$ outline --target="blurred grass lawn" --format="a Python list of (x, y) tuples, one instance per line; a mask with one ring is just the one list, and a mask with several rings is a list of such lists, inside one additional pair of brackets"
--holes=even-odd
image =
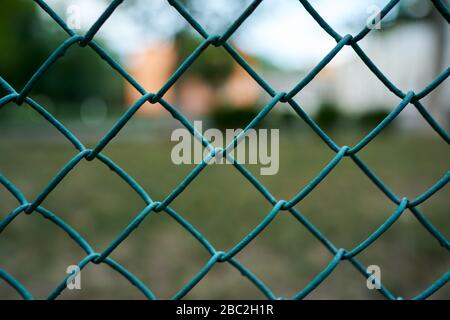
[[(78, 230), (98, 252), (103, 250), (144, 207), (143, 202), (116, 176), (98, 161), (82, 161), (42, 204)], [(231, 165), (208, 166), (171, 206), (202, 233), (219, 250), (228, 250), (258, 224), (272, 207)], [(339, 247), (350, 249), (367, 238), (396, 208), (347, 157), (297, 208)], [(196, 274), (209, 258), (203, 247), (174, 221), (162, 213), (149, 216), (132, 235), (113, 252), (112, 257), (136, 275), (160, 298), (170, 298)], [(307, 285), (333, 258), (290, 214), (280, 214), (267, 229), (237, 256), (238, 260), (252, 271), (279, 296), (292, 296)], [(0, 266), (17, 278), (38, 298), (43, 298), (63, 279), (67, 266), (79, 262), (85, 255), (66, 234), (37, 214), (19, 216), (0, 236)], [(396, 295), (409, 298), (424, 290), (450, 268), (449, 254), (407, 211), (389, 231), (358, 257), (366, 265), (376, 264), (381, 267), (383, 283)], [(435, 135), (410, 135), (387, 132), (377, 137), (360, 155), (381, 179), (400, 196), (416, 197), (427, 189), (447, 172), (450, 155), (447, 145)], [(0, 140), (0, 172), (22, 189), (29, 200), (35, 197), (55, 174), (75, 153), (71, 146), (63, 142), (5, 138)], [(170, 159), (171, 145), (167, 136), (149, 141), (113, 141), (104, 152), (135, 178), (155, 200), (162, 200), (194, 166), (174, 166)], [(259, 177), (259, 166), (247, 166), (278, 198), (289, 199), (311, 180), (332, 157), (333, 153), (314, 135), (293, 132), (281, 133), (279, 175)], [(60, 298), (143, 298), (139, 291), (105, 265), (89, 265), (82, 273), (82, 290), (65, 291)], [(216, 265), (186, 298), (263, 298), (262, 294), (233, 268), (226, 264)], [(307, 298), (361, 298), (376, 299), (382, 297), (376, 290), (367, 290), (363, 277), (347, 262), (342, 262), (324, 283)], [(445, 187), (419, 207), (448, 239), (450, 227), (448, 191)], [(17, 205), (11, 195), (0, 189), (0, 219), (4, 217)], [(18, 298), (17, 294), (4, 283), (0, 283), (0, 298)], [(360, 137), (339, 133), (336, 138), (339, 143), (351, 145)], [(432, 297), (450, 299), (450, 289), (448, 284)]]

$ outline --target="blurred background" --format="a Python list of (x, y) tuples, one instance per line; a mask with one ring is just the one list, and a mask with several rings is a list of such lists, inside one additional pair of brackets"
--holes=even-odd
[[(40, 80), (29, 94), (74, 133), (88, 147), (93, 147), (126, 110), (141, 97), (139, 93), (90, 49), (73, 46)], [(112, 56), (149, 92), (156, 92), (202, 39), (171, 6), (162, 0), (134, 0), (121, 5), (94, 38)], [(278, 91), (290, 91), (335, 45), (335, 41), (323, 31), (297, 0), (265, 0), (229, 40), (232, 45), (261, 76)], [(370, 58), (401, 90), (419, 92), (450, 65), (450, 31), (445, 20), (428, 1), (402, 0), (360, 44)], [(400, 102), (366, 67), (350, 47), (346, 47), (294, 98), (338, 144), (351, 146), (357, 143)], [(204, 120), (204, 127), (243, 129), (271, 97), (222, 49), (210, 46), (163, 97), (191, 121)], [(98, 251), (102, 251), (145, 206), (135, 193), (99, 161), (81, 162), (42, 204), (75, 228)], [(232, 166), (209, 166), (171, 205), (219, 250), (228, 250), (253, 229), (272, 208), (265, 200)], [(450, 155), (447, 145), (429, 126), (411, 104), (376, 139), (360, 152), (361, 158), (398, 195), (413, 198), (423, 193), (447, 172)], [(370, 235), (396, 208), (350, 160), (346, 158), (297, 208), (339, 247), (351, 249)], [(138, 229), (112, 253), (112, 257), (136, 275), (160, 298), (170, 298), (196, 274), (210, 257), (199, 243), (167, 215), (159, 214), (148, 217)], [(33, 199), (77, 151), (51, 125), (31, 108), (10, 103), (0, 109), (0, 172), (22, 190), (28, 199)], [(195, 166), (173, 164), (169, 155), (175, 143), (170, 141), (171, 132), (180, 125), (161, 105), (146, 103), (103, 152), (137, 180), (154, 200), (162, 200)], [(332, 260), (332, 255), (291, 216), (281, 215), (236, 258), (258, 276), (276, 295), (290, 297), (306, 286)], [(0, 266), (22, 282), (38, 298), (44, 298), (64, 277), (67, 266), (78, 263), (85, 255), (66, 234), (38, 215), (21, 215), (0, 234)], [(380, 265), (382, 283), (395, 294), (408, 298), (424, 290), (450, 268), (448, 253), (407, 211), (393, 227), (359, 257), (364, 265)], [(32, 0), (3, 0), (0, 12), (0, 76), (19, 91), (56, 47), (68, 37)], [(260, 126), (280, 129), (280, 172), (274, 176), (259, 176), (259, 165), (246, 166), (278, 199), (290, 199), (321, 171), (334, 154), (286, 104), (278, 104)], [(341, 34), (357, 34), (373, 14), (389, 2), (380, 0), (310, 1), (323, 18)], [(82, 273), (82, 290), (65, 290), (61, 298), (143, 298), (135, 288), (105, 265), (89, 265)], [(230, 265), (218, 265), (188, 294), (187, 298), (262, 298), (262, 294)], [(249, 0), (185, 0), (186, 7), (211, 35), (223, 32), (249, 4)], [(363, 277), (346, 261), (308, 298), (376, 299), (382, 296), (374, 290), (368, 290)], [(112, 1), (104, 0), (45, 1), (80, 34), (84, 34)], [(448, 239), (450, 223), (448, 216), (449, 194), (445, 187), (419, 207)], [(421, 101), (447, 131), (450, 124), (450, 88), (447, 80)], [(0, 188), (0, 220), (18, 205), (5, 189)], [(0, 298), (15, 299), (19, 295), (0, 281)], [(450, 298), (448, 284), (432, 297)]]

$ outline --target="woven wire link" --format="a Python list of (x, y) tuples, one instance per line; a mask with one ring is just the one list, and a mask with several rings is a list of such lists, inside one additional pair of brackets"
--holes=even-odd
[[(228, 41), (233, 34), (263, 0), (254, 0), (222, 35), (209, 34), (178, 0), (168, 0), (169, 4), (194, 28), (204, 40), (181, 64), (159, 91), (152, 93), (147, 91), (116, 61), (94, 40), (95, 35), (124, 0), (113, 0), (85, 35), (80, 35), (70, 28), (58, 14), (43, 0), (33, 0), (44, 11), (68, 34), (68, 38), (56, 48), (30, 79), (21, 91), (17, 91), (0, 75), (0, 86), (8, 93), (0, 99), (0, 108), (9, 103), (25, 104), (43, 117), (61, 133), (74, 147), (78, 152), (54, 177), (35, 199), (28, 201), (22, 192), (10, 181), (0, 173), (0, 182), (17, 200), (20, 205), (0, 222), (0, 234), (20, 214), (39, 214), (64, 231), (87, 255), (78, 264), (81, 271), (87, 264), (106, 264), (125, 278), (149, 299), (156, 299), (155, 294), (131, 272), (110, 257), (111, 253), (151, 214), (163, 212), (172, 218), (188, 232), (207, 250), (211, 257), (205, 266), (183, 287), (172, 298), (181, 299), (218, 263), (227, 263), (234, 267), (269, 299), (285, 299), (274, 295), (270, 289), (246, 267), (236, 260), (235, 256), (263, 231), (282, 211), (288, 212), (333, 255), (333, 259), (308, 285), (291, 298), (302, 299), (320, 285), (342, 261), (347, 261), (365, 278), (371, 276), (355, 257), (372, 244), (398, 220), (408, 210), (432, 236), (446, 249), (450, 250), (450, 243), (417, 207), (446, 185), (450, 178), (449, 171), (430, 188), (414, 199), (410, 199), (398, 196), (372, 171), (357, 154), (407, 107), (414, 106), (435, 132), (449, 145), (450, 137), (446, 130), (438, 124), (420, 101), (447, 79), (450, 73), (449, 66), (421, 92), (403, 91), (390, 81), (365, 53), (357, 43), (372, 31), (367, 26), (355, 35), (341, 35), (326, 22), (307, 0), (298, 0), (301, 4), (327, 34), (336, 40), (336, 46), (289, 92), (277, 92), (254, 70)], [(93, 149), (87, 149), (77, 137), (42, 106), (29, 96), (34, 86), (53, 64), (63, 57), (66, 52), (75, 45), (91, 49), (115, 71), (143, 95), (121, 117), (96, 145)], [(222, 149), (214, 148), (177, 109), (164, 99), (165, 94), (200, 55), (211, 45), (223, 48), (272, 98), (247, 126), (227, 147)], [(344, 46), (350, 46), (370, 70), (401, 102), (366, 136), (353, 146), (340, 146), (332, 140), (293, 98), (335, 57)], [(160, 201), (153, 200), (138, 182), (102, 152), (145, 102), (161, 105), (208, 149), (209, 153), (180, 183), (176, 188)], [(257, 125), (276, 105), (281, 103), (288, 104), (296, 113), (323, 141), (336, 154), (319, 174), (290, 200), (276, 199), (265, 186), (240, 163), (229, 154), (249, 131)], [(231, 249), (225, 252), (217, 250), (196, 228), (169, 206), (201, 172), (216, 155), (227, 157), (233, 165), (264, 197), (273, 207), (261, 222), (246, 236)], [(147, 205), (126, 228), (101, 252), (95, 252), (88, 242), (71, 226), (41, 205), (46, 198), (80, 161), (91, 161), (96, 159), (112, 170), (138, 194)], [(385, 196), (398, 207), (368, 238), (350, 250), (337, 247), (295, 207), (346, 157), (350, 158)], [(0, 277), (13, 288), (25, 299), (33, 299), (31, 293), (16, 279), (5, 270), (0, 269)], [(450, 279), (450, 269), (422, 292), (412, 299), (425, 299), (444, 286)], [(435, 8), (449, 24), (450, 11), (442, 0), (430, 0)], [(66, 283), (76, 274), (68, 274), (49, 295), (49, 299), (56, 299), (66, 287)], [(401, 0), (392, 0), (380, 11), (382, 20)], [(382, 284), (379, 293), (389, 299), (399, 299)]]

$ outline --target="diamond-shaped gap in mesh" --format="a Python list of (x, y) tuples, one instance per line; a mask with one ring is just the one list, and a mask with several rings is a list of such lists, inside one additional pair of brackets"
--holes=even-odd
[(232, 164), (214, 164), (207, 166), (193, 182), (174, 200), (172, 207), (176, 210), (183, 212), (183, 216), (218, 250), (229, 250), (239, 242), (269, 214), (273, 207), (249, 181), (236, 170)]
[[(190, 143), (192, 147), (194, 139), (188, 131), (177, 121), (171, 118), (165, 117), (148, 118), (137, 116), (132, 118), (117, 136), (108, 144), (104, 150), (104, 154), (114, 161), (129, 174), (136, 179), (154, 200), (160, 201), (179, 185), (179, 184), (196, 166), (195, 162), (184, 164), (176, 164), (173, 159), (172, 154), (175, 147), (181, 143)], [(173, 141), (170, 139), (176, 130), (183, 130), (185, 138), (181, 141), (175, 136)]]
[[(339, 145), (355, 146), (382, 122), (403, 100), (395, 96), (367, 67), (350, 47), (345, 46), (329, 64), (323, 68), (314, 79), (293, 98), (307, 114), (312, 117), (318, 126)], [(396, 127), (398, 123), (395, 118), (384, 130)], [(399, 115), (406, 111), (410, 106), (405, 106)]]
[[(291, 110), (287, 104), (279, 104), (278, 113), (277, 115), (274, 109), (269, 117), (276, 118), (280, 122), (267, 130), (278, 129), (279, 139), (279, 143), (271, 144), (267, 152), (262, 148), (257, 149), (257, 156), (264, 159), (256, 165), (246, 165), (250, 172), (264, 185), (270, 190), (277, 199), (282, 199), (289, 200), (303, 187), (313, 180), (317, 175), (329, 162), (336, 155), (305, 123), (305, 122), (296, 115), (291, 113)], [(276, 132), (272, 131), (268, 131), (268, 137), (266, 141), (261, 134), (258, 138), (258, 143), (264, 143), (270, 140)], [(261, 171), (264, 169), (269, 171)]]
[[(205, 51), (191, 66), (180, 79), (177, 87), (179, 100), (177, 109), (192, 123), (201, 121), (203, 132), (210, 128), (223, 130), (230, 129), (244, 129), (263, 109), (272, 99), (268, 93), (221, 47), (210, 46)], [(272, 116), (280, 106), (280, 101), (273, 108), (261, 121), (258, 127), (270, 125), (273, 121)], [(243, 52), (239, 53), (248, 61), (257, 61), (256, 57), (250, 56)]]
[[(339, 248), (344, 248), (349, 251), (365, 240), (394, 213), (398, 206), (391, 202), (350, 159), (344, 158), (325, 178), (322, 182), (295, 206), (319, 231)], [(302, 185), (299, 190), (303, 189)]]
[[(411, 113), (401, 113), (395, 121), (401, 125), (390, 129), (384, 130), (362, 150), (358, 154), (363, 161), (369, 166), (370, 170), (378, 176), (389, 188), (400, 196), (405, 196), (412, 200), (425, 192), (434, 185), (447, 174), (447, 165), (450, 158), (450, 153), (446, 147), (446, 143), (426, 122), (412, 104), (407, 106)], [(402, 123), (406, 126), (416, 126), (416, 129), (411, 128), (407, 129), (402, 128)], [(415, 119), (416, 124), (412, 123), (412, 119)]]
[[(13, 275), (36, 299), (45, 299), (52, 290), (57, 286), (64, 276), (68, 266), (76, 264), (80, 260), (85, 257), (85, 253), (71, 237), (63, 230), (37, 212), (34, 212), (30, 215), (22, 213), (18, 216), (4, 229), (0, 235), (0, 267)], [(8, 290), (3, 291), (3, 287), (0, 288), (1, 295), (5, 298), (15, 298), (15, 294)], [(60, 217), (58, 212), (53, 212), (56, 216)]]
[(107, 132), (126, 110), (130, 106), (126, 106), (124, 84), (124, 79), (92, 50), (86, 47), (82, 48), (75, 44), (45, 73), (32, 90), (32, 95), (35, 91), (46, 97), (51, 97), (53, 109), (52, 114), (57, 118), (82, 141), (87, 144), (94, 144)]
[[(0, 60), (8, 63), (1, 63), (0, 70), (0, 76), (10, 83), (16, 91), (20, 91), (32, 76), (53, 51), (57, 47), (68, 37), (62, 32), (48, 32), (53, 28), (53, 23), (47, 21), (41, 16), (39, 8), (33, 3), (13, 1), (9, 0), (4, 3), (9, 8), (2, 13), (0, 27), (6, 33), (2, 33), (1, 38), (6, 40), (2, 41)], [(11, 33), (17, 34), (16, 38), (10, 36)], [(15, 14), (7, 14), (13, 12)]]
[[(136, 276), (155, 294), (158, 299), (170, 299), (190, 281), (203, 267), (211, 257), (210, 253), (180, 224), (166, 212), (162, 211), (157, 213), (153, 212), (111, 253), (111, 257), (124, 266)], [(184, 210), (175, 211), (181, 217), (191, 223)]]
[[(322, 30), (299, 2), (285, 0), (281, 1), (270, 0), (262, 2), (237, 32), (233, 42), (244, 51), (261, 59), (247, 62), (271, 85), (278, 91), (287, 91), (297, 83), (336, 45), (335, 41)], [(280, 72), (286, 73), (280, 76)]]
[(49, 195), (44, 201), (43, 205), (56, 212), (70, 225), (84, 236), (96, 251), (102, 250), (117, 236), (121, 233), (131, 220), (135, 218), (144, 207), (145, 203), (129, 185), (100, 161), (96, 160), (89, 162), (83, 159), (76, 166)]
[[(394, 225), (388, 230), (369, 247), (356, 257), (365, 265), (379, 265), (381, 272), (381, 282), (396, 296), (400, 296), (406, 299), (412, 298), (419, 294), (430, 286), (447, 272), (450, 266), (450, 261), (446, 255), (448, 251), (439, 245), (435, 238), (418, 222), (411, 212), (406, 211)], [(445, 285), (431, 297), (436, 299), (448, 297), (450, 293), (448, 285)], [(400, 271), (403, 277), (398, 277)]]
[(282, 297), (290, 299), (306, 287), (333, 258), (332, 254), (295, 218), (288, 212), (284, 211), (279, 213), (266, 229), (236, 256), (236, 259), (246, 266), (278, 297)]
[[(0, 153), (3, 155), (0, 158), (0, 173), (18, 187), (30, 201), (42, 191), (47, 184), (63, 166), (77, 154), (76, 150), (69, 140), (64, 137), (54, 126), (27, 104), (22, 105), (20, 107), (13, 103), (9, 103), (2, 108), (0, 115), (9, 119), (8, 124), (2, 125), (0, 131), (3, 138), (0, 142)], [(45, 100), (39, 98), (35, 99), (38, 103)]]
[(411, 1), (404, 4), (398, 4), (391, 12), (397, 15), (396, 19), (381, 20), (380, 29), (374, 29), (358, 43), (365, 53), (383, 74), (399, 88), (406, 92), (411, 89), (417, 93), (439, 76), (448, 67), (448, 58), (445, 53), (445, 43), (448, 43), (448, 37), (445, 33), (446, 22), (430, 2), (424, 1)]

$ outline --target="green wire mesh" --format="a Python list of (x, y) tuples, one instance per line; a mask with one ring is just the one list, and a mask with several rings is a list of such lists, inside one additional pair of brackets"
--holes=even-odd
[[(123, 276), (149, 299), (157, 299), (151, 290), (127, 269), (108, 256), (150, 215), (163, 212), (170, 216), (197, 240), (211, 255), (210, 260), (191, 280), (174, 295), (173, 299), (183, 298), (218, 263), (229, 263), (260, 290), (269, 299), (285, 299), (274, 295), (270, 289), (246, 267), (237, 261), (235, 256), (242, 250), (270, 224), (280, 212), (289, 213), (320, 242), (335, 258), (303, 289), (291, 298), (301, 300), (321, 284), (333, 271), (340, 262), (347, 260), (365, 279), (371, 276), (355, 257), (372, 244), (385, 232), (408, 210), (443, 247), (449, 250), (449, 242), (417, 207), (446, 185), (450, 178), (450, 172), (414, 200), (397, 196), (363, 161), (357, 154), (408, 106), (414, 106), (435, 132), (448, 144), (450, 140), (449, 134), (438, 124), (420, 100), (446, 80), (450, 73), (449, 67), (420, 92), (404, 92), (388, 79), (357, 44), (372, 30), (365, 26), (358, 34), (342, 36), (332, 28), (306, 0), (300, 0), (301, 4), (327, 34), (336, 40), (336, 45), (290, 92), (277, 92), (254, 70), (228, 41), (233, 34), (263, 0), (254, 0), (222, 35), (210, 35), (178, 0), (168, 0), (169, 4), (197, 31), (204, 40), (183, 62), (157, 93), (149, 93), (93, 39), (97, 32), (124, 0), (114, 0), (84, 36), (76, 34), (44, 0), (33, 0), (44, 11), (68, 34), (68, 38), (55, 50), (34, 74), (19, 93), (0, 76), (0, 86), (8, 93), (0, 99), (0, 107), (10, 103), (29, 106), (55, 127), (79, 152), (64, 166), (33, 201), (29, 202), (18, 188), (6, 178), (0, 174), (0, 183), (19, 201), (19, 206), (0, 222), (0, 234), (20, 214), (39, 214), (63, 230), (86, 252), (86, 257), (77, 264), (81, 270), (89, 263), (97, 264), (104, 263)], [(141, 93), (142, 97), (129, 108), (93, 149), (87, 149), (77, 137), (42, 106), (28, 96), (40, 77), (74, 45), (88, 47)], [(165, 94), (200, 55), (211, 45), (222, 48), (273, 98), (226, 148), (214, 148), (177, 109), (163, 98)], [(293, 98), (329, 63), (344, 46), (350, 46), (371, 71), (391, 92), (402, 100), (376, 127), (353, 147), (337, 145), (314, 121)], [(184, 179), (163, 201), (154, 201), (137, 181), (101, 152), (127, 123), (145, 102), (158, 103), (183, 125), (208, 149), (209, 153)], [(254, 128), (279, 103), (288, 104), (298, 115), (323, 141), (336, 154), (317, 176), (290, 200), (276, 199), (265, 186), (242, 165), (229, 155), (250, 129)], [(227, 252), (219, 251), (187, 221), (170, 207), (171, 202), (198, 176), (212, 158), (217, 156), (227, 157), (233, 165), (265, 198), (273, 207), (261, 222), (242, 240)], [(73, 168), (82, 160), (91, 161), (95, 159), (101, 161), (131, 187), (146, 204), (145, 209), (101, 252), (95, 252), (89, 244), (75, 229), (41, 205), (46, 198)], [(351, 250), (338, 248), (294, 207), (312, 191), (336, 166), (344, 157), (349, 157), (390, 200), (398, 206), (394, 213), (365, 240)], [(16, 279), (5, 270), (0, 269), (0, 276), (25, 299), (33, 299), (31, 293)], [(413, 299), (425, 299), (444, 286), (450, 280), (450, 269), (437, 280)], [(450, 11), (442, 0), (430, 0), (448, 24), (450, 17)], [(67, 281), (74, 277), (74, 273), (66, 276), (56, 288), (49, 294), (48, 299), (56, 299), (66, 287)], [(391, 0), (381, 11), (382, 20), (401, 0)], [(389, 299), (399, 299), (382, 284), (379, 293)]]

